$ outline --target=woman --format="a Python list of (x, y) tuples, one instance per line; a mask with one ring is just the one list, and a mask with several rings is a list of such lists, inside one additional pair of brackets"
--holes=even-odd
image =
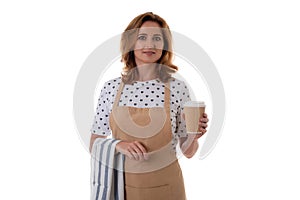
[(161, 200), (171, 199), (176, 200), (185, 200), (184, 180), (176, 156), (176, 146), (178, 142), (181, 150), (187, 158), (192, 158), (198, 148), (198, 140), (206, 131), (208, 119), (205, 113), (199, 122), (199, 130), (202, 134), (191, 135), (186, 133), (183, 113), (183, 103), (190, 100), (189, 92), (184, 82), (170, 76), (178, 70), (177, 66), (172, 64), (172, 51), (171, 32), (165, 20), (151, 12), (139, 15), (132, 20), (122, 35), (121, 44), (122, 60), (125, 66), (121, 77), (106, 82), (101, 91), (94, 122), (92, 130), (90, 150), (96, 138), (100, 137), (105, 138), (112, 133), (113, 138), (120, 140), (116, 146), (116, 152), (126, 155), (125, 164), (125, 200), (146, 200), (150, 199)]

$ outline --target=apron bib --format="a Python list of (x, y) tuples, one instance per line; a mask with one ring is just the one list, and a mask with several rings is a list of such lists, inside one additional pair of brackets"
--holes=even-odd
[(170, 116), (170, 96), (169, 83), (165, 84), (164, 108), (155, 107), (153, 108), (138, 108), (126, 106), (118, 106), (118, 105), (124, 85), (121, 81), (109, 119), (112, 132), (114, 138), (130, 142), (137, 141), (141, 142), (148, 151), (149, 159), (146, 161), (138, 161), (132, 160), (126, 157), (124, 169), (125, 173), (125, 200), (185, 200), (185, 194), (184, 183), (181, 170), (175, 152), (172, 148), (172, 130)]

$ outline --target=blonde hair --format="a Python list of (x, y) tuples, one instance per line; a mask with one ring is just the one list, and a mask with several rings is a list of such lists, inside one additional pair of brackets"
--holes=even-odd
[(138, 77), (137, 71), (133, 49), (135, 44), (138, 32), (138, 29), (142, 26), (144, 22), (149, 21), (155, 22), (159, 24), (162, 29), (162, 31), (164, 42), (164, 47), (162, 52), (162, 56), (160, 58), (157, 62), (158, 64), (157, 71), (158, 77), (162, 82), (166, 82), (172, 78), (171, 74), (176, 72), (179, 68), (172, 63), (173, 56), (172, 49), (172, 37), (171, 32), (168, 25), (164, 19), (157, 15), (150, 12), (146, 12), (146, 13), (139, 15), (132, 20), (122, 34), (120, 48), (122, 55), (122, 61), (124, 65), (122, 73), (122, 81), (126, 84), (130, 84), (135, 81)]

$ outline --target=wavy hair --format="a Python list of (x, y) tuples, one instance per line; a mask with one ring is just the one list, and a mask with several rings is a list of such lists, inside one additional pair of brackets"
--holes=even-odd
[(124, 64), (123, 70), (121, 74), (122, 76), (122, 81), (126, 84), (131, 84), (138, 79), (138, 75), (137, 66), (135, 62), (134, 49), (135, 42), (136, 42), (139, 29), (143, 24), (144, 22), (149, 21), (155, 22), (159, 24), (162, 29), (162, 33), (164, 42), (164, 45), (161, 57), (157, 62), (157, 71), (158, 77), (162, 82), (166, 82), (173, 77), (171, 74), (176, 72), (179, 68), (172, 63), (173, 58), (172, 47), (172, 37), (171, 32), (168, 25), (164, 19), (157, 15), (150, 12), (146, 12), (146, 13), (139, 15), (132, 20), (124, 31), (121, 37), (120, 49), (122, 54), (122, 58), (121, 60)]

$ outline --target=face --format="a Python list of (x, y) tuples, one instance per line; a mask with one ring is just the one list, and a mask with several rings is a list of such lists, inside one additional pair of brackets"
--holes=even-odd
[(136, 64), (139, 65), (154, 63), (158, 61), (160, 59), (164, 45), (163, 37), (162, 33), (161, 28), (158, 23), (150, 21), (145, 21), (147, 22), (144, 22), (139, 31), (135, 45), (134, 49), (134, 53)]

